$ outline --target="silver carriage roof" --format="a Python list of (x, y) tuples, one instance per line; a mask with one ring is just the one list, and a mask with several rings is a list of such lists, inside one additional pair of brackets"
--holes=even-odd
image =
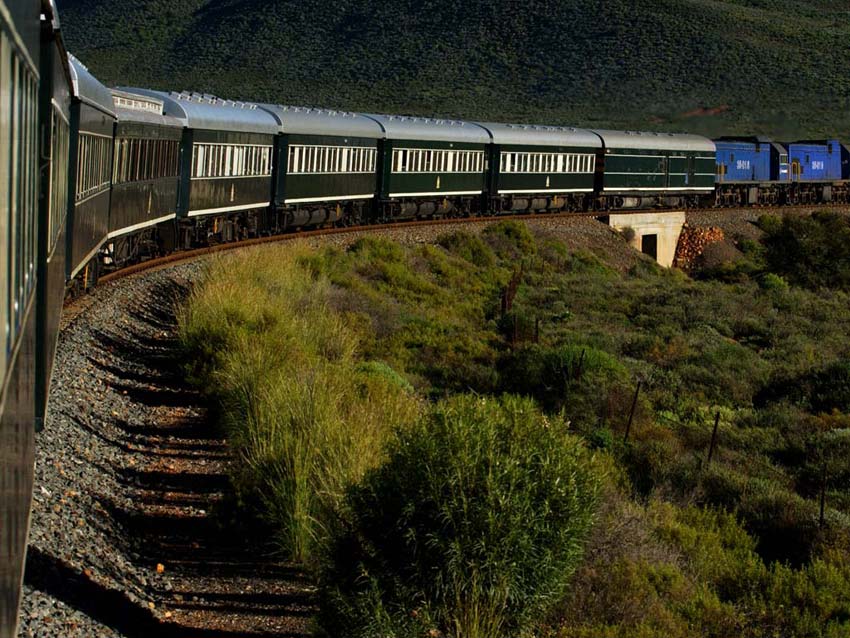
[(602, 142), (598, 135), (589, 130), (569, 127), (494, 123), (484, 122), (478, 124), (486, 129), (490, 133), (493, 143), (505, 145), (568, 146), (575, 146), (601, 148)]
[(73, 96), (86, 104), (104, 112), (112, 117), (116, 116), (111, 92), (92, 75), (85, 66), (73, 55), (69, 54), (69, 65), (71, 76)]
[(697, 135), (648, 132), (597, 130), (592, 131), (600, 136), (607, 148), (659, 150), (707, 152), (716, 152), (715, 144), (711, 140)]
[(182, 128), (186, 126), (186, 120), (172, 115), (166, 115), (163, 101), (157, 98), (112, 88), (111, 92), (116, 112), (120, 121), (145, 123)]
[(255, 104), (221, 99), (214, 96), (191, 93), (166, 92), (144, 89), (122, 87), (123, 91), (159, 99), (163, 102), (165, 114), (184, 120), (189, 128), (207, 130), (268, 134), (272, 135), (278, 133), (280, 127), (275, 117)]
[(490, 135), (485, 129), (476, 123), (447, 119), (389, 115), (364, 114), (380, 125), (387, 139), (406, 140), (441, 141), (486, 144), (490, 143)]
[(357, 113), (334, 110), (276, 105), (260, 104), (259, 107), (269, 112), (280, 122), (281, 132), (286, 133), (335, 136), (342, 137), (346, 136), (377, 139), (384, 137), (383, 131), (375, 120)]

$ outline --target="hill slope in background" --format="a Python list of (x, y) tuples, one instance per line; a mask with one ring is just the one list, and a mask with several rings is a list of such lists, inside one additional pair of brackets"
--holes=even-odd
[(850, 10), (845, 0), (668, 0), (456, 0), (58, 0), (68, 46), (105, 84), (205, 91), (225, 97), (350, 109), (511, 121), (688, 131), (702, 134), (761, 133), (781, 138), (850, 134)]

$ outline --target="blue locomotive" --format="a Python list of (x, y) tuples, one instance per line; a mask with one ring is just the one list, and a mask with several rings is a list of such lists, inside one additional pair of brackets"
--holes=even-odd
[(783, 205), (829, 203), (845, 203), (850, 201), (848, 182), (850, 178), (850, 150), (838, 140), (804, 141), (789, 143), (777, 143), (762, 137), (739, 137), (716, 139), (716, 204), (723, 206), (756, 205)]

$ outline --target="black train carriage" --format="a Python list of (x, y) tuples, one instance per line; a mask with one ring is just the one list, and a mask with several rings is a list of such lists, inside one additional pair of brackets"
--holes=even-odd
[(173, 249), (173, 220), (177, 217), (180, 158), (180, 145), (186, 121), (164, 114), (163, 100), (113, 89), (112, 93), (118, 119), (115, 130), (111, 204), (105, 260), (108, 265), (117, 267)]
[(601, 182), (599, 207), (604, 209), (641, 208), (656, 206), (668, 206), (675, 207), (701, 204), (714, 197), (715, 162), (715, 145), (711, 140), (694, 135), (644, 132), (593, 130), (602, 140), (604, 148), (597, 158), (597, 175)]
[[(47, 0), (0, 1), (0, 161), (0, 331), (3, 335), (0, 350), (0, 638), (17, 637), (17, 612), (19, 606), (33, 483), (34, 435), (38, 405), (36, 394), (38, 315), (37, 311), (39, 263), (44, 257), (39, 251), (39, 238), (45, 231), (46, 220), (41, 217), (47, 210), (40, 205), (40, 195), (46, 196), (39, 169), (44, 168), (44, 178), (50, 174), (50, 162), (38, 160), (50, 156), (49, 139), (39, 134), (39, 128), (50, 115), (41, 109), (44, 100), (49, 100), (52, 72), (41, 68), (42, 46), (49, 51), (54, 40), (53, 7)], [(44, 93), (40, 93), (39, 75), (44, 85)]]
[(165, 114), (186, 121), (181, 147), (177, 248), (186, 248), (211, 241), (232, 241), (259, 232), (272, 202), (273, 154), (280, 126), (275, 116), (253, 104), (224, 100), (211, 96), (183, 93), (167, 93), (142, 89), (126, 89), (130, 92), (163, 100)]
[(67, 278), (74, 286), (85, 289), (96, 283), (99, 265), (99, 251), (107, 239), (109, 218), (114, 126), (116, 116), (111, 93), (74, 57), (70, 56), (71, 80), (72, 78), (70, 173), (75, 178), (70, 180), (69, 193), (70, 207), (67, 228)]
[(283, 227), (296, 227), (343, 222), (355, 225), (366, 219), (376, 192), (377, 184), (376, 174), (378, 142), (384, 136), (381, 127), (373, 120), (362, 115), (339, 111), (269, 105), (261, 105), (280, 121), (279, 156), (281, 161), (277, 173), (275, 193), (275, 209), (282, 213)]
[(595, 183), (595, 161), (602, 143), (597, 135), (587, 130), (564, 127), (491, 123), (479, 123), (490, 133), (493, 143), (490, 149), (490, 167), (488, 181), (488, 191), (490, 195), (490, 209), (494, 212), (585, 210), (591, 205)]
[(386, 139), (379, 145), (378, 188), (380, 201), (375, 204), (381, 219), (401, 219), (421, 217), (436, 217), (477, 213), (483, 209), (486, 164), (485, 151), (490, 142), (490, 135), (485, 129), (475, 123), (441, 119), (385, 115), (368, 115), (382, 127)]

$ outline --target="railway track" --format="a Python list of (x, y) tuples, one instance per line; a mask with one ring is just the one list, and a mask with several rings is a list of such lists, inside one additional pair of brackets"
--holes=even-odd
[[(610, 212), (602, 211), (583, 212), (535, 213), (477, 217), (459, 217), (421, 220), (343, 227), (321, 228), (248, 239), (177, 252), (128, 266), (101, 276), (98, 282), (105, 284), (139, 273), (192, 260), (210, 254), (253, 246), (335, 235), (342, 235), (365, 232), (446, 225), (469, 224), (485, 224), (505, 220), (517, 220), (521, 221), (574, 218), (579, 217), (605, 218)], [(806, 213), (818, 210), (829, 210), (850, 213), (850, 203), (830, 205), (759, 206), (732, 208), (685, 209), (687, 213), (710, 213), (735, 214), (753, 218), (763, 214)], [(633, 211), (618, 211), (618, 214), (645, 213), (646, 209)]]

